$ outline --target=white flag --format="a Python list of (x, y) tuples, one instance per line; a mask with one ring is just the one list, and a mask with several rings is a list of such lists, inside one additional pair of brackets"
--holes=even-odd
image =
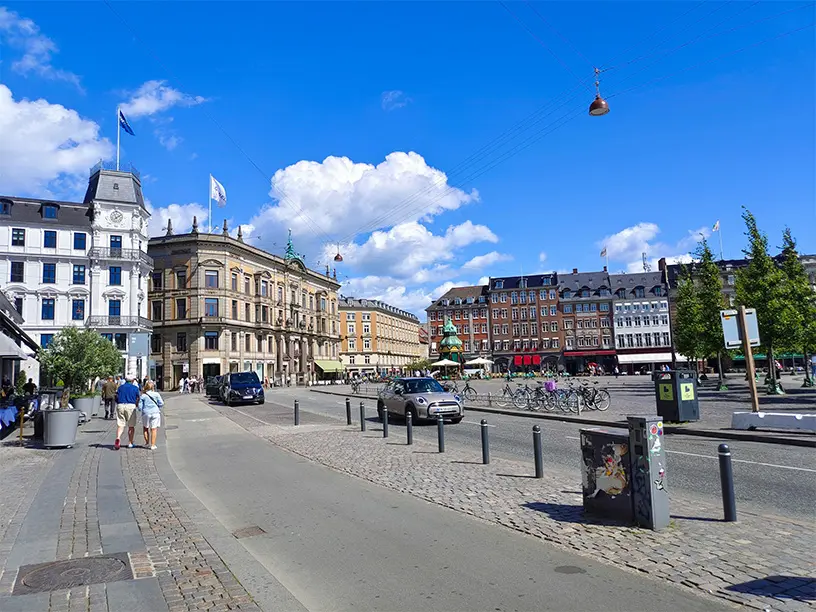
[(720, 226), (720, 222), (721, 221), (717, 220), (712, 229), (713, 232), (715, 232), (719, 231)]
[(606, 257), (607, 255), (607, 249), (605, 246), (600, 253), (600, 257)]
[(210, 176), (210, 199), (216, 201), (218, 206), (221, 207), (225, 206), (227, 201), (226, 191), (222, 184), (211, 175)]

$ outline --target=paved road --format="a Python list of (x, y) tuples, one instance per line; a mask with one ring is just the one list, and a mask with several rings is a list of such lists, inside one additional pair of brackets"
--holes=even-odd
[[(720, 488), (716, 451), (719, 443), (728, 442), (733, 454), (736, 491), (740, 511), (813, 521), (816, 516), (816, 450), (799, 447), (673, 435), (666, 440), (670, 456), (670, 481), (673, 488), (719, 504)], [(487, 414), (470, 411), (463, 422), (446, 429), (446, 443), (471, 448), (476, 461), (480, 459), (480, 435), (478, 422), (486, 417), (490, 426), (491, 453), (498, 457), (532, 460), (532, 426), (538, 424), (542, 428), (545, 465), (550, 462), (574, 469), (575, 479), (573, 483), (565, 483), (565, 487), (579, 490), (581, 480), (578, 432), (584, 425), (547, 421), (514, 416)], [(303, 389), (276, 389), (267, 394), (267, 402), (290, 406), (297, 397), (306, 420), (309, 414), (319, 414), (345, 420), (344, 398), (309, 392)], [(436, 428), (432, 425), (414, 427), (416, 438), (436, 439)], [(271, 411), (255, 406), (244, 410), (263, 420), (273, 421)], [(404, 423), (394, 422), (392, 435), (395, 439), (404, 440)], [(367, 400), (369, 414), (375, 416), (375, 402)], [(358, 422), (358, 399), (353, 410), (354, 421)], [(282, 422), (277, 415), (274, 422)]]
[[(229, 531), (258, 525), (266, 533), (239, 540), (307, 610), (469, 611), (490, 610), (625, 611), (643, 608), (646, 601), (650, 610), (716, 611), (733, 609), (718, 601), (706, 600), (657, 581), (557, 550), (537, 539), (351, 477), (296, 457), (239, 427), (204, 404), (187, 406), (177, 431), (168, 432), (168, 453), (173, 468), (183, 482)], [(269, 407), (253, 406), (245, 409), (260, 417), (269, 412)]]

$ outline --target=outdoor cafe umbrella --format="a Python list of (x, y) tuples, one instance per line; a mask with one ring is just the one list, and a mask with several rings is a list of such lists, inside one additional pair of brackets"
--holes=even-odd
[(431, 367), (440, 367), (459, 366), (459, 363), (448, 359), (443, 359), (439, 361), (431, 364)]
[(493, 361), (482, 357), (479, 357), (466, 362), (465, 361), (465, 365), (489, 365), (493, 363)]

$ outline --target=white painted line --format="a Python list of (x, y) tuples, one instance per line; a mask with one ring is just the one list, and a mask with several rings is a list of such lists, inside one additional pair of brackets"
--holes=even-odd
[[(463, 420), (462, 423), (465, 423), (474, 425), (481, 426), (481, 423), (473, 422), (465, 420)], [(496, 427), (496, 425), (492, 425), (488, 423), (487, 426), (490, 427)]]
[(252, 419), (264, 425), (269, 425), (271, 424), (267, 422), (257, 418), (249, 414), (235, 408), (228, 406), (224, 405), (224, 407), (228, 408), (242, 415)]

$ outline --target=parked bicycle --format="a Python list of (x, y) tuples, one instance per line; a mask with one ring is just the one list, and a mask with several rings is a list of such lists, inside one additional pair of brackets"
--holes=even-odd
[(579, 403), (580, 402), (582, 408), (592, 410), (605, 411), (611, 406), (611, 398), (607, 389), (598, 389), (598, 381), (593, 381), (592, 386), (583, 380), (577, 387), (572, 381), (569, 388), (567, 400), (570, 410), (577, 412)]
[(453, 393), (460, 394), (466, 401), (471, 402), (475, 401), (477, 397), (477, 391), (471, 386), (469, 381), (465, 381), (465, 386), (460, 390), (456, 381), (448, 381), (443, 385), (446, 390)]

